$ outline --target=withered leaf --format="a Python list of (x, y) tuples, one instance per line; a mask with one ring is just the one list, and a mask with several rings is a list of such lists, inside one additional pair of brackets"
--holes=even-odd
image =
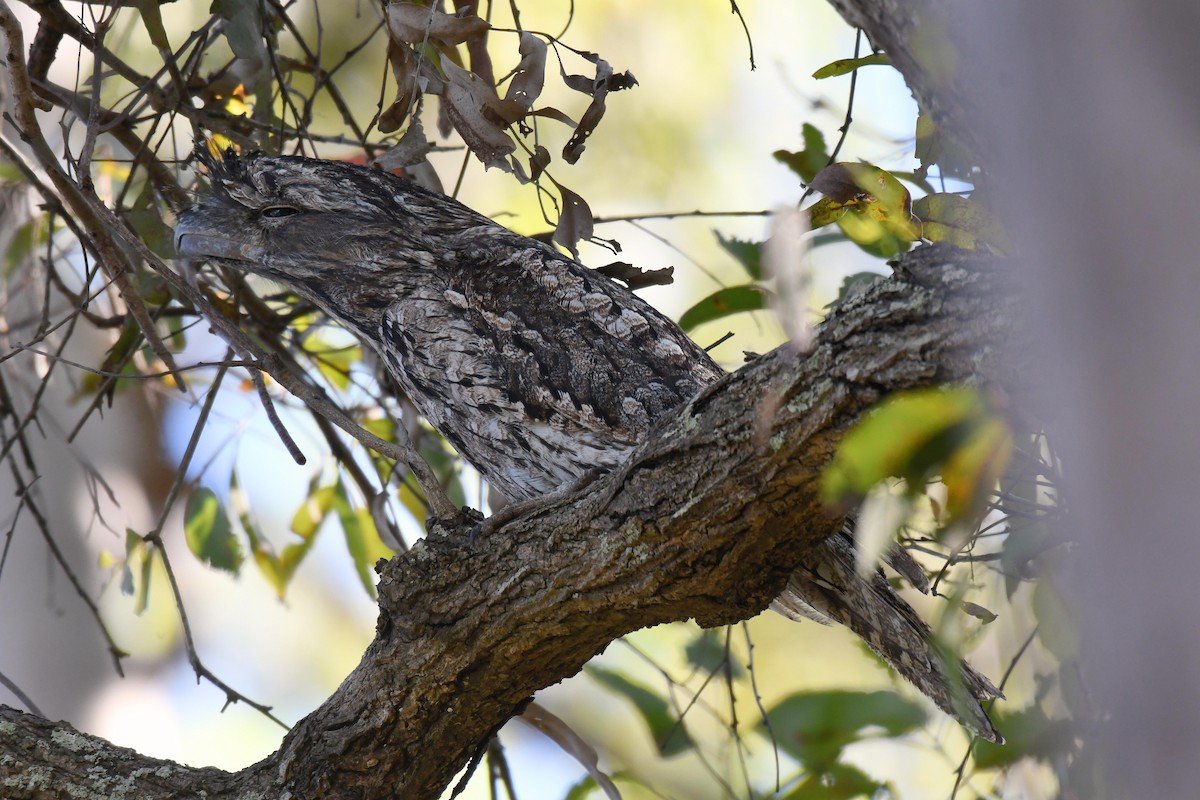
[(394, 38), (413, 44), (419, 44), (429, 40), (435, 40), (451, 46), (460, 44), (472, 38), (480, 36), (490, 28), (489, 23), (477, 16), (452, 16), (429, 6), (405, 2), (388, 3), (387, 14), (389, 31)]
[(556, 108), (547, 106), (530, 112), (532, 115), (544, 117), (560, 122), (571, 127), (575, 127), (577, 123), (573, 118)]
[(624, 282), (630, 289), (634, 290), (656, 285), (670, 285), (673, 281), (674, 266), (656, 269), (646, 270), (624, 262), (615, 262), (596, 268), (595, 271), (613, 279)]
[(548, 150), (541, 144), (535, 146), (534, 152), (530, 159), (531, 180), (536, 181), (541, 175), (544, 170), (551, 162), (551, 156)]
[(508, 167), (503, 158), (516, 149), (515, 144), (495, 119), (502, 118), (499, 112), (502, 106), (493, 86), (443, 57), (442, 66), (448, 79), (442, 93), (443, 105), (450, 122), (472, 152), (488, 166)]
[(397, 143), (386, 151), (375, 158), (374, 163), (384, 169), (390, 171), (407, 167), (424, 161), (432, 146), (427, 137), (419, 118), (414, 117), (408, 129)]
[[(604, 60), (597, 57), (596, 64), (596, 76), (592, 84), (591, 94), (593, 99), (563, 150), (563, 158), (569, 163), (576, 163), (581, 156), (586, 146), (586, 140), (592, 134), (604, 115), (606, 108), (605, 103), (608, 92), (632, 87), (638, 83), (631, 73), (627, 71), (620, 75), (614, 75), (611, 66)], [(564, 81), (578, 76), (564, 76)]]
[(816, 174), (810, 183), (812, 189), (821, 193), (836, 203), (846, 203), (866, 193), (845, 163), (835, 163), (826, 167)]
[(547, 45), (542, 39), (528, 32), (522, 32), (520, 39), (519, 52), (522, 57), (516, 68), (515, 73), (506, 92), (505, 100), (518, 102), (526, 110), (530, 109), (533, 103), (543, 90)]
[(594, 231), (594, 218), (589, 206), (582, 197), (554, 181), (562, 197), (562, 206), (557, 226), (553, 236), (553, 241), (570, 251), (574, 257), (578, 257), (578, 242), (582, 239), (590, 239)]
[(562, 75), (562, 80), (567, 87), (590, 96), (593, 95), (596, 79), (582, 75), (568, 75), (564, 72)]
[(418, 79), (419, 63), (416, 55), (410, 47), (402, 43), (388, 40), (387, 57), (397, 84), (397, 95), (391, 105), (380, 114), (378, 124), (381, 132), (389, 133), (400, 128), (405, 118), (421, 91)]

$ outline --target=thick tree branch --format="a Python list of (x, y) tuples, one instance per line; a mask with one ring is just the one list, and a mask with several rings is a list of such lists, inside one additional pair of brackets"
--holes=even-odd
[[(381, 568), (378, 636), (338, 691), (291, 732), (275, 756), (235, 774), (162, 765), (58, 727), (51, 730), (10, 709), (0, 713), (0, 783), (12, 798), (69, 796), (70, 785), (98, 790), (101, 782), (126, 779), (142, 798), (203, 789), (211, 799), (261, 791), (265, 797), (436, 797), (485, 741), (537, 691), (574, 674), (614, 639), (641, 627), (692, 618), (707, 626), (746, 618), (766, 607), (809, 547), (840, 525), (820, 506), (818, 477), (845, 429), (879, 398), (895, 390), (970, 380), (1021, 391), (1018, 368), (1001, 360), (1000, 352), (1029, 352), (1013, 340), (1022, 332), (1017, 301), (993, 260), (931, 246), (902, 257), (895, 275), (845, 300), (822, 327), (813, 352), (801, 355), (784, 346), (740, 370), (691, 401), (648, 439), (622, 471), (597, 481), (581, 493), (524, 514), (482, 538), (465, 529), (435, 528), (427, 539)], [(85, 741), (94, 773), (66, 773), (50, 795), (33, 790), (37, 776), (70, 761), (78, 742)], [(37, 746), (13, 739), (36, 734)]]

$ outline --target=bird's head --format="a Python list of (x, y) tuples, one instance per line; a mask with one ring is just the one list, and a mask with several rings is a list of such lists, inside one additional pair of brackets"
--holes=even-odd
[(357, 318), (364, 308), (383, 303), (397, 282), (413, 271), (436, 269), (447, 242), (457, 232), (493, 223), (455, 202), (386, 172), (353, 164), (300, 157), (219, 151), (201, 142), (195, 154), (205, 170), (211, 188), (179, 216), (174, 236), (176, 249), (182, 257), (208, 259), (234, 269), (278, 280), (357, 328), (369, 320)]

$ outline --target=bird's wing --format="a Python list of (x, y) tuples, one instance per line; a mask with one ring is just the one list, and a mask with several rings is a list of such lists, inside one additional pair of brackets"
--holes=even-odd
[(653, 419), (687, 399), (719, 375), (719, 370), (679, 329), (626, 289), (522, 237), (514, 242), (495, 243), (454, 261), (462, 266), (442, 272), (439, 280), (414, 288), (386, 309), (381, 331), (388, 366), (419, 409), (491, 483), (514, 499), (541, 495), (592, 471), (613, 469), (644, 434)]
[(475, 269), (474, 260), (466, 257), (452, 280), (472, 311), (476, 310), (487, 320), (514, 384), (511, 391), (537, 409), (546, 391), (550, 392), (549, 410), (570, 414), (572, 408), (585, 410), (619, 438), (639, 440), (651, 422), (688, 399), (721, 375), (720, 369), (677, 326), (628, 289), (527, 238), (514, 236), (497, 250), (503, 255), (483, 269)]

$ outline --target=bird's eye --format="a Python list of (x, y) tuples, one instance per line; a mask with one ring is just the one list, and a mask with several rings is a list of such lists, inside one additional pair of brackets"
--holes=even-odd
[(290, 216), (301, 212), (299, 209), (288, 206), (273, 206), (262, 209), (260, 213), (262, 217), (271, 218), (280, 218)]

